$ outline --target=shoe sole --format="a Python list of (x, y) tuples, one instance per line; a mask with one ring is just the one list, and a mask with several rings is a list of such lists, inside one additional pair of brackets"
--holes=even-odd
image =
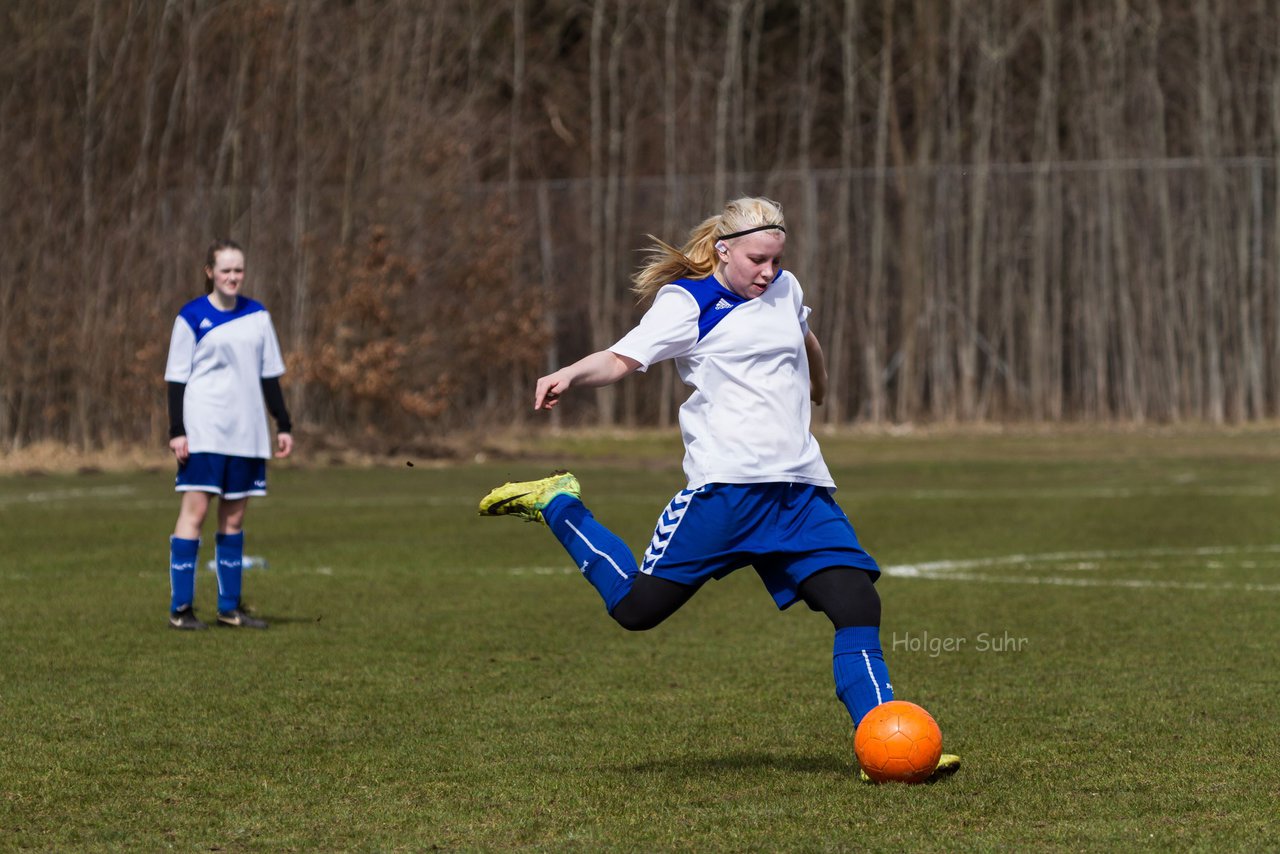
[(529, 492), (524, 492), (519, 494), (500, 499), (487, 506), (482, 502), (480, 511), (481, 515), (490, 515), (492, 516), (508, 514), (501, 512), (501, 508), (530, 494)]

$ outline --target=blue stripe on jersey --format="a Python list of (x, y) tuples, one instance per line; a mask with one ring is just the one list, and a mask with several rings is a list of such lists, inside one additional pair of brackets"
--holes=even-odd
[[(732, 309), (749, 300), (732, 292), (719, 283), (713, 275), (702, 279), (680, 279), (670, 283), (685, 289), (694, 297), (699, 307), (699, 331), (698, 340), (700, 341), (726, 317)], [(776, 281), (783, 271), (780, 267), (772, 281)]]
[(716, 327), (722, 320), (726, 318), (732, 309), (748, 301), (724, 287), (712, 276), (702, 279), (685, 279), (675, 280), (672, 284), (682, 287), (694, 297), (699, 307), (698, 331), (699, 342)]
[(235, 307), (230, 311), (222, 311), (215, 308), (207, 297), (200, 297), (189, 302), (180, 310), (179, 315), (191, 327), (197, 343), (209, 332), (220, 325), (260, 311), (264, 311), (265, 307), (257, 301), (237, 295)]

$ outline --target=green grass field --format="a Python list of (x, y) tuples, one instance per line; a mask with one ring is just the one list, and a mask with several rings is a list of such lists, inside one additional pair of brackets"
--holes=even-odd
[[(856, 779), (850, 724), (831, 687), (830, 626), (802, 607), (779, 614), (750, 569), (710, 585), (662, 627), (641, 635), (620, 630), (544, 528), (474, 516), (474, 503), (491, 485), (571, 463), (596, 514), (640, 551), (662, 506), (683, 484), (676, 437), (547, 439), (517, 461), (357, 470), (275, 466), (270, 497), (249, 510), (247, 553), (267, 557), (270, 568), (246, 572), (246, 601), (273, 623), (270, 631), (169, 632), (166, 541), (177, 509), (169, 473), (9, 476), (0, 486), (0, 849), (461, 850), (1248, 850), (1275, 847), (1280, 758), (1280, 431), (868, 436), (824, 439), (843, 505), (882, 566), (883, 639), (897, 694), (930, 708), (965, 767), (935, 786), (861, 786)], [(201, 568), (196, 606), (211, 618), (216, 584)]]

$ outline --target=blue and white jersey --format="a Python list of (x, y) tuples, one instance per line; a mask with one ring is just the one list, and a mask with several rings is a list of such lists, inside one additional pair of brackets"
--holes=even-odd
[(271, 457), (271, 443), (260, 379), (283, 375), (285, 368), (280, 348), (268, 311), (256, 301), (238, 295), (234, 309), (225, 312), (215, 308), (206, 295), (191, 301), (181, 309), (173, 328), (164, 380), (186, 384), (182, 414), (191, 453), (214, 453), (263, 459)]
[(760, 297), (746, 300), (724, 287), (713, 277), (698, 280), (682, 279), (662, 287), (638, 325), (609, 350), (640, 362), (640, 371), (665, 359), (674, 359), (679, 376), (694, 391), (679, 411), (685, 449), (684, 468), (691, 489), (711, 483), (793, 482), (835, 488), (810, 427), (810, 374), (804, 342), (809, 312), (799, 283), (791, 273), (783, 270)]

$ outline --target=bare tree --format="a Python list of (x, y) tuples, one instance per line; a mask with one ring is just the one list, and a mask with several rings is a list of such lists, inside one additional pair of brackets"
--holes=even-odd
[[(1215, 424), (1225, 421), (1225, 391), (1221, 353), (1221, 268), (1224, 261), (1221, 250), (1222, 212), (1226, 202), (1224, 180), (1219, 166), (1210, 165), (1206, 171), (1206, 224), (1199, 274), (1203, 339), (1202, 346), (1205, 355), (1206, 395), (1204, 414)], [(1211, 158), (1220, 153), (1218, 139), (1219, 40), (1221, 36), (1217, 5), (1209, 0), (1196, 0), (1197, 35), (1198, 147), (1202, 157)]]
[(849, 367), (851, 360), (844, 319), (849, 314), (850, 295), (854, 288), (854, 268), (851, 248), (854, 170), (859, 136), (858, 107), (859, 50), (858, 37), (860, 25), (858, 0), (844, 0), (841, 9), (840, 45), (841, 73), (840, 167), (836, 193), (835, 212), (836, 240), (832, 241), (837, 260), (834, 278), (828, 286), (830, 297), (827, 301), (828, 310), (822, 337), (829, 370), (829, 391), (824, 420), (829, 426), (843, 422), (851, 393)]
[(737, 99), (740, 83), (742, 47), (742, 25), (746, 0), (728, 0), (728, 13), (725, 18), (724, 29), (723, 64), (716, 91), (714, 137), (714, 198), (724, 199), (727, 192), (729, 164), (729, 137), (739, 131), (733, 122), (733, 107)]

